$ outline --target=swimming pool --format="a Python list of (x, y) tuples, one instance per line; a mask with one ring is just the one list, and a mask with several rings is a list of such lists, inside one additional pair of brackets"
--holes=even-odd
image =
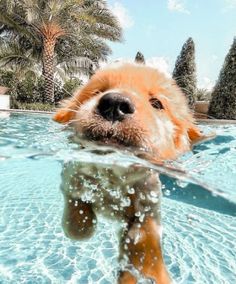
[[(12, 113), (9, 117), (0, 118), (0, 198), (1, 202), (0, 213), (0, 283), (98, 283), (102, 284), (115, 283), (118, 264), (117, 259), (118, 253), (117, 224), (108, 220), (99, 220), (97, 232), (90, 240), (81, 242), (74, 242), (65, 237), (61, 228), (61, 218), (63, 206), (62, 194), (59, 190), (61, 166), (66, 157), (78, 149), (67, 141), (68, 131), (62, 131), (62, 126), (51, 121), (49, 116)], [(172, 276), (176, 283), (234, 283), (236, 278), (236, 189), (236, 125), (209, 126), (204, 125), (204, 131), (215, 131), (218, 136), (213, 140), (197, 146), (192, 153), (187, 154), (181, 158), (181, 165), (189, 171), (193, 176), (210, 185), (213, 193), (196, 185), (162, 176), (164, 196), (162, 200), (162, 213), (164, 229), (163, 243), (165, 261)], [(221, 189), (220, 196), (215, 195), (214, 190)]]

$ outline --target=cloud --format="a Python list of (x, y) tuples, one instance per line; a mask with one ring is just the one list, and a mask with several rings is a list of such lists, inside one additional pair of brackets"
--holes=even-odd
[(236, 8), (236, 0), (225, 0), (226, 4), (227, 7), (230, 8)]
[(114, 4), (110, 6), (110, 8), (113, 13), (118, 19), (120, 23), (122, 28), (126, 29), (130, 28), (134, 25), (134, 21), (130, 15), (128, 10), (119, 2), (115, 2)]
[(223, 13), (226, 13), (233, 9), (236, 9), (236, 0), (224, 0), (225, 5), (222, 10)]
[(170, 11), (180, 12), (181, 13), (190, 14), (190, 11), (185, 8), (185, 5), (184, 0), (168, 0), (167, 6)]
[(211, 91), (213, 88), (215, 84), (214, 80), (213, 82), (209, 77), (204, 77), (200, 80), (202, 81), (200, 82), (198, 87), (202, 89), (207, 89), (205, 90)]
[[(145, 65), (148, 66), (152, 67), (157, 69), (164, 74), (169, 78), (171, 77), (170, 66), (168, 58), (162, 57), (151, 57), (149, 58), (145, 58)], [(117, 66), (117, 64), (130, 63), (134, 63), (134, 58), (130, 59), (132, 58), (126, 59), (128, 58), (116, 58), (115, 60), (113, 59), (109, 59), (108, 62), (101, 62), (100, 65), (101, 68), (106, 68), (107, 66), (115, 64), (114, 66)]]
[(167, 58), (163, 57), (153, 57), (146, 59), (146, 65), (153, 67), (157, 69), (161, 72), (165, 74), (166, 76), (170, 78), (171, 77), (170, 68), (169, 60)]
[(212, 61), (214, 62), (218, 60), (220, 58), (216, 55), (214, 53), (211, 57)]

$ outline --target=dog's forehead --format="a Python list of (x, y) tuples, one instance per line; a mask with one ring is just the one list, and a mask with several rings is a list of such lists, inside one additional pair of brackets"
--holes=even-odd
[(152, 68), (140, 65), (128, 64), (125, 64), (116, 66), (113, 65), (101, 70), (96, 73), (93, 79), (101, 83), (101, 86), (106, 84), (108, 88), (119, 88), (119, 87), (135, 89), (143, 92), (156, 93), (161, 86), (161, 81), (162, 74), (159, 74), (158, 71)]

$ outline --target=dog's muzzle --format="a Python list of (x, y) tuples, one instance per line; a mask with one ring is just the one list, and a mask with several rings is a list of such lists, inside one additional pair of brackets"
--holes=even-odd
[(134, 105), (133, 104), (129, 98), (122, 95), (123, 94), (112, 92), (114, 93), (108, 93), (103, 96), (100, 100), (97, 107), (97, 112), (104, 118), (109, 121), (115, 122), (116, 121), (120, 121), (124, 120), (127, 116), (134, 113), (135, 109)]

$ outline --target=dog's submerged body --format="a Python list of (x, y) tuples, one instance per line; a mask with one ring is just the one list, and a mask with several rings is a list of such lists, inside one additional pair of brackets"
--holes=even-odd
[[(88, 139), (114, 145), (136, 148), (148, 153), (155, 159), (160, 160), (173, 159), (190, 149), (191, 144), (202, 139), (202, 135), (195, 125), (184, 96), (172, 80), (166, 78), (156, 70), (141, 65), (129, 64), (122, 65), (99, 71), (92, 77), (88, 84), (79, 91), (74, 96), (55, 116), (55, 121), (71, 124), (77, 132)], [(127, 224), (120, 242), (121, 258), (138, 271), (144, 276), (162, 284), (171, 283), (165, 267), (161, 251), (160, 203), (161, 187), (157, 173), (152, 170), (134, 165), (128, 168), (117, 166), (107, 167), (101, 164), (72, 162), (65, 165), (62, 175), (62, 189), (65, 199), (65, 206), (63, 218), (63, 227), (66, 235), (74, 239), (81, 239), (89, 237), (93, 232), (96, 226), (96, 212), (124, 220)], [(119, 283), (136, 283), (137, 279), (130, 270), (124, 268), (119, 275)]]
[(154, 171), (143, 167), (139, 165), (133, 165), (128, 168), (116, 165), (112, 165), (108, 166), (103, 164), (74, 161), (74, 162), (65, 163), (62, 175), (62, 182), (61, 187), (64, 194), (69, 196), (73, 200), (80, 200), (85, 203), (92, 203), (94, 212), (105, 215), (105, 216), (117, 218), (127, 222), (134, 216), (139, 217), (138, 219), (142, 220), (148, 213), (158, 218), (158, 210), (160, 194), (160, 183), (157, 175), (155, 176)]

